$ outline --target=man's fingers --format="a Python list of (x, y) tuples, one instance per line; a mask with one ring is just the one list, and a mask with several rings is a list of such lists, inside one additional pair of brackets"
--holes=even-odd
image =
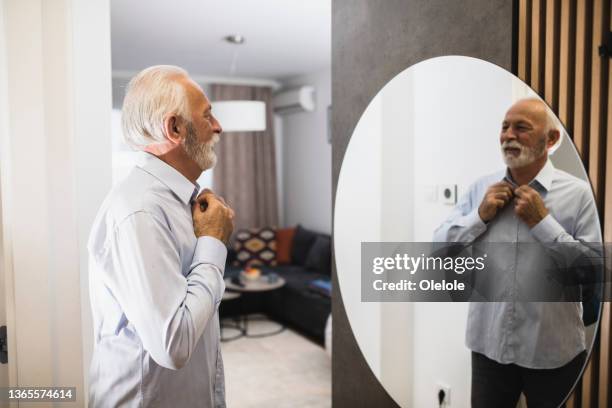
[(510, 191), (512, 191), (512, 185), (509, 183), (505, 181), (501, 181), (492, 185), (491, 187), (497, 189), (507, 189)]
[(200, 202), (201, 201), (205, 201), (211, 198), (216, 198), (216, 196), (212, 191), (208, 190), (209, 191), (204, 191), (197, 196), (196, 200)]
[(216, 196), (216, 197), (220, 202), (224, 204), (224, 206), (229, 207), (226, 202), (224, 198), (220, 196)]
[(210, 197), (214, 197), (216, 196), (213, 191), (207, 188), (205, 188), (199, 193), (196, 199), (196, 201), (200, 202), (205, 201)]
[(503, 208), (506, 204), (505, 200), (494, 198), (490, 202), (498, 208)]
[(510, 200), (512, 196), (509, 192), (505, 191), (501, 191), (493, 193), (493, 196), (497, 199), (501, 199), (507, 202), (508, 201)]
[(505, 183), (498, 183), (498, 184), (491, 186), (489, 191), (497, 193), (502, 192), (506, 193), (510, 197), (512, 197), (514, 193), (512, 189), (509, 184)]
[(528, 197), (533, 194), (538, 194), (536, 190), (531, 187), (527, 185), (523, 185), (514, 190), (514, 194), (518, 196), (519, 197), (524, 198)]
[(199, 202), (208, 202), (212, 200), (216, 200), (224, 206), (228, 208), (231, 208), (226, 202), (223, 197), (219, 196), (212, 192), (212, 190), (208, 189), (204, 189), (198, 196), (196, 200)]
[(522, 209), (526, 207), (528, 203), (527, 202), (525, 199), (520, 198), (515, 201), (515, 209)]

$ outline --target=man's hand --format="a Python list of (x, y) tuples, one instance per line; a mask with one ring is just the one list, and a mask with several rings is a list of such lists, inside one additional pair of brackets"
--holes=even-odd
[(517, 197), (515, 204), (515, 212), (520, 219), (522, 220), (531, 228), (540, 222), (549, 213), (539, 193), (528, 185), (523, 185), (516, 189), (514, 192)]
[(513, 196), (512, 186), (508, 182), (502, 181), (489, 186), (481, 203), (478, 209), (478, 213), (480, 217), (484, 222), (488, 222), (492, 220), (500, 209), (506, 206)]
[(216, 238), (225, 243), (229, 240), (234, 227), (233, 218), (234, 220), (234, 212), (225, 202), (222, 197), (216, 196), (210, 189), (205, 189), (197, 198), (193, 205), (192, 209), (194, 230), (196, 237), (209, 236)]

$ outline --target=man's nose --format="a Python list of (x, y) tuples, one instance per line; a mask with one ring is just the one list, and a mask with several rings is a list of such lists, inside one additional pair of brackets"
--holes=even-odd
[(213, 132), (218, 134), (222, 133), (222, 128), (220, 124), (214, 116), (213, 119)]
[(517, 138), (511, 128), (507, 129), (507, 130), (502, 132), (501, 138), (502, 142), (516, 140)]

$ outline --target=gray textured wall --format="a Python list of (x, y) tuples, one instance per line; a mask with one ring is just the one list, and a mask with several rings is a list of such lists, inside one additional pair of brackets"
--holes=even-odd
[[(332, 5), (332, 130), (333, 138), (332, 165), (334, 198), (341, 162), (355, 125), (370, 101), (386, 82), (408, 67), (425, 59), (443, 55), (464, 55), (484, 59), (510, 70), (512, 56), (513, 0), (333, 0)], [(397, 406), (380, 385), (367, 365), (356, 343), (348, 322), (339, 293), (336, 289), (333, 296), (333, 407), (392, 407)], [(334, 273), (334, 288), (339, 285)]]

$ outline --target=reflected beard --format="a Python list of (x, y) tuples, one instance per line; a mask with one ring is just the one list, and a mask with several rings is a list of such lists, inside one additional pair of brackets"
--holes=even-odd
[[(523, 167), (532, 163), (543, 155), (546, 149), (545, 147), (546, 141), (544, 136), (535, 147), (527, 147), (516, 141), (510, 141), (504, 142), (501, 146), (502, 157), (507, 167), (511, 169)], [(512, 148), (519, 149), (520, 152), (518, 156), (515, 156), (511, 153), (505, 151), (506, 148)]]
[(219, 134), (214, 134), (211, 140), (206, 143), (202, 143), (198, 142), (198, 136), (192, 124), (190, 122), (186, 127), (187, 133), (182, 145), (188, 157), (194, 161), (200, 168), (203, 171), (213, 168), (216, 164), (217, 158), (214, 150), (214, 146), (219, 140)]

